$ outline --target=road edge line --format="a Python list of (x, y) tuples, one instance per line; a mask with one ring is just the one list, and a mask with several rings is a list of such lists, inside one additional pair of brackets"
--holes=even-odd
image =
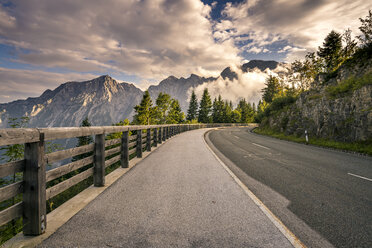
[(262, 211), (269, 219), (280, 231), (295, 248), (306, 248), (306, 246), (290, 231), (278, 217), (274, 215), (262, 201), (251, 191), (248, 188), (228, 167), (218, 156), (209, 145), (213, 145), (208, 143), (207, 139), (211, 143), (208, 136), (211, 131), (216, 129), (212, 129), (205, 132), (203, 136), (204, 138), (204, 142), (212, 154), (221, 165), (229, 174), (234, 180)]

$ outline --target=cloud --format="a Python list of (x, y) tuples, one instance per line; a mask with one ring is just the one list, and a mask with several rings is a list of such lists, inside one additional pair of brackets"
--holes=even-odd
[[(287, 68), (278, 67), (273, 71), (268, 69), (263, 72), (257, 69), (246, 73), (244, 73), (236, 67), (231, 69), (238, 74), (238, 79), (229, 80), (228, 78), (224, 79), (220, 77), (213, 81), (207, 82), (194, 88), (196, 94), (199, 100), (201, 99), (204, 89), (207, 87), (212, 99), (221, 95), (224, 100), (232, 101), (235, 105), (240, 99), (245, 98), (249, 102), (253, 102), (257, 104), (260, 99), (262, 94), (261, 91), (265, 86), (265, 82), (268, 76), (269, 75), (273, 75), (278, 76), (278, 74), (287, 70)], [(188, 93), (190, 97), (192, 89), (190, 89)]]
[(59, 85), (68, 81), (82, 81), (91, 79), (97, 77), (97, 75), (90, 74), (68, 73), (59, 73), (31, 70), (9, 69), (0, 67), (0, 103), (3, 103), (19, 99), (24, 99), (28, 97), (38, 97), (41, 93), (47, 89), (53, 89), (59, 86)]
[[(359, 18), (368, 15), (368, 9), (372, 9), (372, 1), (357, 0), (353, 1), (345, 0), (304, 0), (300, 1), (286, 0), (277, 1), (275, 0), (259, 0), (247, 1), (237, 4), (227, 4), (223, 12), (226, 18), (216, 25), (217, 32), (223, 32), (224, 29), (234, 27), (235, 32), (230, 38), (236, 39), (242, 35), (246, 35), (246, 39), (253, 40), (249, 45), (258, 48), (262, 48), (267, 45), (280, 41), (286, 41), (293, 46), (302, 49), (313, 51), (321, 45), (326, 35), (333, 29), (340, 32), (349, 27), (355, 33), (359, 32), (358, 28), (360, 25)], [(299, 51), (294, 50), (290, 50), (287, 60), (293, 59)]]
[(42, 0), (14, 0), (10, 7), (0, 7), (0, 31), (2, 35), (1, 44), (11, 44), (18, 48), (18, 62), (54, 68), (65, 68), (79, 72), (103, 72), (110, 70), (120, 73), (134, 74), (144, 79), (162, 79), (171, 74), (178, 76), (186, 76), (200, 68), (206, 71), (214, 71), (223, 69), (227, 64), (238, 63), (243, 59), (238, 56), (239, 50), (231, 40), (216, 41), (213, 36), (213, 24), (210, 20), (211, 6), (203, 4), (200, 0), (152, 0), (134, 1), (110, 0), (104, 1), (98, 0), (78, 1)]

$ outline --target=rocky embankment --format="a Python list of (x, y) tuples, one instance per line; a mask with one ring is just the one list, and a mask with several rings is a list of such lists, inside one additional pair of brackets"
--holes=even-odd
[(302, 93), (294, 103), (272, 114), (261, 123), (261, 127), (268, 127), (277, 131), (283, 132), (287, 135), (303, 136), (306, 129), (309, 135), (338, 141), (351, 142), (365, 142), (372, 141), (372, 58), (366, 63), (360, 64), (345, 63), (333, 76), (327, 75), (319, 75), (314, 83), (314, 87), (308, 91)]

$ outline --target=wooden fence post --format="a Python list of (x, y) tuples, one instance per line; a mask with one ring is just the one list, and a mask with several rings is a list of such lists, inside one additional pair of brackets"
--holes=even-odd
[(163, 139), (162, 132), (162, 126), (161, 128), (160, 126), (159, 131), (158, 143), (161, 144)]
[(23, 235), (39, 235), (45, 232), (46, 228), (46, 175), (44, 153), (44, 134), (40, 133), (40, 142), (26, 143), (24, 151), (25, 167), (23, 174), (24, 185), (23, 202)]
[(94, 186), (96, 187), (100, 187), (104, 186), (105, 182), (105, 134), (103, 133), (104, 134), (99, 134), (95, 135), (95, 144), (94, 165), (94, 169), (93, 178)]
[(142, 158), (142, 130), (137, 130), (137, 139), (136, 150), (137, 156), (138, 158)]
[(151, 151), (151, 129), (147, 129), (147, 134), (146, 145), (147, 151)]
[(154, 137), (153, 138), (154, 146), (157, 147), (158, 139), (158, 131), (157, 133), (158, 129), (159, 128), (154, 128)]
[(129, 131), (124, 131), (123, 133), (122, 131), (121, 148), (121, 167), (124, 168), (128, 168), (129, 166)]

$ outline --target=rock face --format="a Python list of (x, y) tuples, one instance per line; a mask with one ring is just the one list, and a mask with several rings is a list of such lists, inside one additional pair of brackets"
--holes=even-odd
[(143, 92), (131, 84), (123, 83), (119, 83), (107, 75), (89, 81), (81, 82), (68, 82), (61, 85), (53, 91), (47, 90), (39, 97), (20, 100), (5, 104), (0, 104), (0, 128), (5, 128), (9, 117), (17, 117), (26, 116), (30, 117), (29, 127), (58, 127), (79, 126), (84, 118), (88, 116), (92, 125), (110, 125), (126, 118), (133, 113), (133, 107), (140, 102)]
[(364, 141), (372, 141), (372, 81), (358, 89), (353, 90), (334, 96), (330, 95), (327, 91), (327, 88), (338, 85), (343, 82), (352, 75), (360, 77), (372, 74), (372, 64), (370, 59), (370, 63), (359, 67), (343, 67), (339, 69), (337, 74), (334, 78), (327, 80), (321, 76), (317, 78), (315, 84), (319, 86), (301, 94), (295, 103), (272, 115), (260, 125), (267, 126), (275, 130), (283, 132), (288, 135), (292, 135), (303, 136), (306, 129), (311, 136), (349, 142)]

